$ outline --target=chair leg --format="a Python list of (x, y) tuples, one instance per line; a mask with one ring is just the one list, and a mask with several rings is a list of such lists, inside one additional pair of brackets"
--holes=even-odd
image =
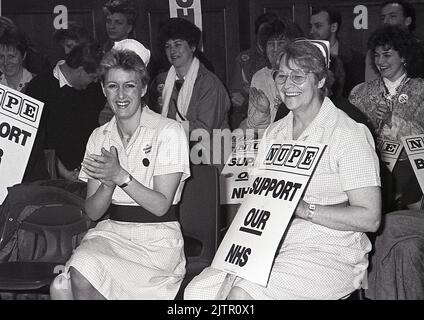
[(365, 295), (365, 290), (362, 288), (358, 290), (358, 299), (361, 300), (367, 300), (366, 296)]

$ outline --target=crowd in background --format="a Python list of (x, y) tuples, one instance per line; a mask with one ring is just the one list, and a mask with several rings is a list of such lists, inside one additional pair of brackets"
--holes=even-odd
[[(100, 131), (93, 139), (93, 131), (100, 127), (105, 130), (115, 121), (122, 124), (115, 127), (125, 149), (134, 143), (133, 135), (136, 130), (121, 111), (136, 98), (114, 97), (108, 81), (118, 75), (115, 69), (126, 71), (123, 77), (131, 84), (133, 74), (141, 74), (142, 84), (137, 90), (145, 119), (146, 127), (153, 126), (159, 113), (165, 126), (170, 126), (166, 142), (185, 148), (184, 133), (189, 137), (193, 130), (202, 129), (208, 132), (211, 141), (200, 140), (202, 158), (208, 164), (213, 155), (210, 149), (214, 129), (253, 129), (262, 139), (308, 139), (318, 134), (312, 130), (309, 136), (303, 132), (321, 126), (325, 128), (326, 142), (331, 146), (326, 165), (334, 173), (316, 177), (294, 215), (303, 223), (293, 224), (273, 268), (269, 288), (263, 289), (246, 281), (236, 281), (228, 295), (230, 299), (341, 298), (358, 288), (345, 284), (352, 282), (367, 269), (367, 257), (374, 243), (375, 258), (370, 274), (369, 298), (424, 298), (424, 276), (417, 276), (416, 268), (422, 268), (424, 257), (422, 244), (399, 251), (389, 266), (381, 266), (381, 261), (389, 257), (380, 253), (388, 248), (391, 241), (399, 241), (394, 219), (384, 219), (380, 226), (380, 213), (389, 215), (394, 211), (407, 209), (422, 215), (423, 194), (406, 152), (402, 151), (393, 169), (388, 169), (380, 157), (378, 146), (383, 140), (401, 142), (403, 136), (424, 134), (424, 41), (415, 37), (416, 14), (412, 5), (404, 1), (387, 1), (381, 5), (381, 26), (368, 38), (368, 52), (359, 52), (338, 35), (343, 24), (340, 13), (331, 8), (317, 7), (310, 13), (310, 30), (303, 30), (289, 19), (267, 12), (255, 20), (255, 38), (251, 47), (237, 56), (227, 86), (216, 76), (212, 64), (200, 49), (201, 30), (185, 19), (171, 18), (163, 24), (159, 32), (160, 45), (170, 64), (169, 70), (160, 70), (150, 52), (133, 40), (137, 12), (131, 0), (105, 2), (104, 15), (108, 39), (103, 45), (96, 42), (85, 27), (77, 22), (70, 22), (67, 29), (58, 30), (51, 36), (63, 50), (65, 58), (52, 64), (12, 20), (0, 16), (0, 83), (44, 102), (44, 109), (36, 138), (23, 179), (23, 183), (60, 178), (90, 201), (92, 214), (97, 219), (108, 209), (97, 205), (103, 198), (124, 203), (133, 201), (148, 211), (166, 213), (179, 202), (180, 186), (188, 176), (188, 162), (175, 169), (157, 168), (168, 178), (153, 185), (151, 177), (142, 182), (149, 189), (140, 191), (163, 204), (164, 208), (151, 207), (128, 191), (131, 201), (123, 195), (107, 189), (111, 186), (127, 184), (131, 181), (101, 176), (93, 163), (85, 164), (91, 175), (82, 169), (89, 149), (113, 160), (123, 151), (102, 151), (94, 142), (100, 139)], [(186, 297), (191, 299), (214, 298), (223, 280), (222, 275), (209, 268), (189, 285)], [(79, 292), (92, 292), (79, 297), (94, 298), (98, 292), (87, 286), (87, 279), (71, 268), (72, 283)], [(302, 239), (296, 238), (307, 230), (310, 246), (292, 260), (285, 258)], [(402, 264), (405, 281), (396, 285), (388, 281), (395, 272), (397, 260), (409, 259), (415, 263)], [(155, 287), (158, 298), (172, 298), (178, 288), (164, 281)], [(345, 257), (334, 259), (328, 268), (316, 269), (316, 262), (338, 254), (334, 246), (344, 246)], [(323, 60), (315, 44), (301, 42), (306, 39), (328, 41), (328, 51)], [(121, 289), (110, 292), (96, 284), (104, 297), (118, 298), (123, 284), (112, 284)], [(399, 296), (396, 287), (407, 288), (406, 281), (415, 281), (414, 292)], [(49, 170), (46, 149), (54, 152), (54, 178)], [(119, 50), (142, 51), (143, 58), (121, 56)], [(162, 221), (164, 234), (177, 228), (171, 221)], [(329, 291), (327, 285), (321, 285), (323, 272), (337, 289)], [(299, 259), (303, 261), (289, 276), (283, 272)], [(177, 265), (170, 279), (181, 279), (183, 273)], [(73, 257), (75, 265), (84, 264), (88, 256)], [(312, 219), (310, 205), (314, 200), (318, 207), (316, 216)], [(324, 239), (328, 241), (317, 252), (310, 248)], [(158, 186), (167, 197), (163, 199), (153, 192)], [(102, 184), (85, 184), (82, 180), (98, 179)], [(175, 120), (180, 125), (173, 127), (163, 118)], [(182, 249), (178, 247), (168, 254), (181, 255)], [(126, 179), (137, 177), (138, 172), (135, 168)], [(303, 93), (308, 92), (310, 100), (300, 101)], [(186, 148), (191, 148), (200, 141), (189, 141)], [(325, 193), (332, 193), (328, 197), (318, 190), (326, 185)], [(351, 274), (350, 263), (356, 267), (355, 274)], [(308, 269), (309, 279), (305, 280), (304, 271)], [(162, 260), (164, 269), (171, 262)], [(124, 275), (120, 275), (122, 282), (129, 281)], [(316, 76), (316, 80), (309, 79), (310, 73)], [(176, 170), (181, 175), (170, 177)], [(132, 286), (133, 294), (140, 294)], [(168, 190), (165, 184), (174, 186)], [(290, 133), (283, 130), (287, 125)]]

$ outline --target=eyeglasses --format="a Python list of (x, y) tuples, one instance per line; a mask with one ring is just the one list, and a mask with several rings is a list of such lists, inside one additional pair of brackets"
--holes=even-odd
[(276, 84), (280, 85), (285, 84), (288, 78), (295, 84), (297, 85), (301, 85), (305, 82), (307, 78), (307, 74), (311, 73), (310, 71), (306, 73), (303, 70), (299, 69), (295, 69), (297, 70), (292, 70), (288, 75), (283, 73), (283, 71), (277, 70), (275, 70), (273, 74), (274, 80)]

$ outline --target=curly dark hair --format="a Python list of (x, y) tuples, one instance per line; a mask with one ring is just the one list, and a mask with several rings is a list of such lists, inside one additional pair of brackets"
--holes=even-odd
[(416, 39), (407, 31), (398, 26), (386, 25), (375, 30), (371, 35), (368, 41), (368, 47), (370, 50), (372, 61), (372, 66), (377, 73), (379, 73), (373, 58), (377, 47), (391, 48), (397, 52), (401, 58), (403, 58), (406, 64), (406, 70), (409, 77), (416, 77), (416, 68), (410, 63), (414, 60), (414, 64), (421, 63), (422, 58), (419, 53), (419, 45)]
[(199, 45), (201, 37), (201, 32), (198, 27), (187, 20), (182, 18), (169, 18), (165, 23), (160, 29), (160, 33), (159, 34), (161, 47), (163, 48), (165, 44), (168, 40), (172, 40), (179, 39), (187, 41), (188, 45), (197, 49)]

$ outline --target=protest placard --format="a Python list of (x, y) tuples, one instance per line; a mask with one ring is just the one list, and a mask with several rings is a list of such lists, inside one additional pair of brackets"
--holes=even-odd
[(389, 140), (383, 140), (379, 139), (377, 142), (377, 148), (380, 152), (381, 159), (382, 161), (386, 166), (389, 170), (391, 172), (392, 172), (395, 165), (403, 148), (402, 144), (398, 142)]
[(289, 141), (282, 143), (274, 141), (264, 148), (264, 152), (260, 152), (258, 165), (252, 170), (251, 183), (246, 196), (239, 209), (231, 225), (219, 247), (211, 266), (216, 268), (264, 286), (267, 284), (276, 250), (295, 209), (324, 151), (326, 146), (321, 144), (313, 144), (296, 141)]
[(220, 175), (220, 200), (222, 205), (227, 204), (236, 204), (241, 203), (248, 190), (250, 185), (249, 180), (249, 174), (255, 162), (259, 140), (246, 140), (237, 142), (233, 151), (227, 161)]
[(32, 148), (37, 132), (42, 111), (43, 103), (32, 98), (20, 92), (0, 84), (0, 204), (2, 203), (7, 194), (7, 188), (21, 182), (23, 177)]
[(414, 135), (402, 137), (402, 142), (408, 155), (409, 160), (412, 166), (420, 186), (424, 193), (424, 137), (424, 133), (419, 135)]

